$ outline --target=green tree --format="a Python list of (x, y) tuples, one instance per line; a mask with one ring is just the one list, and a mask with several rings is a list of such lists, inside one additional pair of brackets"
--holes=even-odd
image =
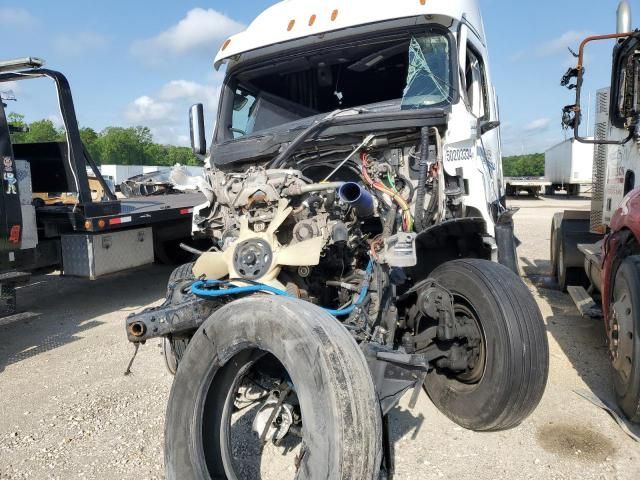
[[(153, 141), (153, 136), (150, 129), (144, 126), (128, 127), (109, 127), (99, 132), (89, 127), (83, 127), (79, 129), (81, 139), (93, 159), (99, 164), (144, 165), (171, 166), (176, 164), (187, 165), (200, 165), (199, 161), (189, 148), (158, 144)], [(66, 140), (65, 130), (56, 128), (52, 121), (47, 119), (39, 120), (27, 125), (24, 116), (12, 111), (8, 116), (8, 120), (11, 125), (18, 127), (29, 127), (29, 132), (12, 134), (12, 143), (30, 143)]]
[(59, 141), (64, 138), (64, 133), (60, 130), (57, 129), (52, 121), (48, 119), (35, 121), (29, 124), (29, 131), (26, 135), (26, 141), (30, 143), (43, 142), (50, 142)]
[(187, 165), (199, 165), (200, 163), (197, 157), (195, 156), (190, 148), (185, 147), (167, 146), (167, 164), (172, 166), (176, 164)]
[[(25, 116), (16, 112), (10, 112), (7, 116), (8, 124), (13, 127), (26, 130), (28, 126), (25, 122)], [(26, 133), (17, 133), (11, 134), (11, 138), (12, 142), (17, 143), (21, 143), (23, 140)]]
[(505, 177), (540, 177), (544, 176), (544, 154), (540, 153), (506, 157), (503, 158), (503, 172)]
[(109, 164), (132, 165), (146, 164), (145, 145), (141, 140), (140, 132), (133, 128), (109, 127), (102, 131), (97, 141), (99, 148), (99, 154), (101, 162)]
[(81, 139), (83, 143), (89, 152), (90, 156), (96, 163), (101, 164), (101, 156), (100, 147), (98, 143), (99, 137), (98, 133), (90, 127), (84, 127), (79, 130)]
[(154, 143), (148, 143), (144, 145), (145, 158), (144, 163), (146, 165), (167, 165), (166, 161), (167, 157), (167, 148), (161, 145)]

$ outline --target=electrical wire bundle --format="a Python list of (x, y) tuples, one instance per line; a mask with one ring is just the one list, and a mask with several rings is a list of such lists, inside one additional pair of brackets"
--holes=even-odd
[(402, 223), (403, 231), (410, 232), (413, 230), (413, 219), (408, 202), (402, 197), (395, 187), (391, 174), (388, 174), (388, 180), (390, 184), (390, 188), (379, 181), (374, 181), (368, 171), (369, 165), (369, 155), (365, 152), (361, 152), (360, 157), (362, 164), (362, 177), (369, 187), (373, 188), (390, 197), (399, 206), (402, 211), (403, 222)]

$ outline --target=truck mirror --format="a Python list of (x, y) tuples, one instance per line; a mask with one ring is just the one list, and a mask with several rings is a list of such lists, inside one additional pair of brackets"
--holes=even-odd
[(481, 121), (479, 125), (479, 130), (481, 135), (482, 135), (499, 127), (501, 123), (499, 122), (501, 121)]
[(195, 104), (190, 109), (190, 131), (191, 147), (195, 155), (206, 155), (206, 143), (204, 119), (203, 104)]

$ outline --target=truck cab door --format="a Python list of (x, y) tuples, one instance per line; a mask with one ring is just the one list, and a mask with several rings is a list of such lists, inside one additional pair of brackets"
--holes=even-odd
[[(0, 178), (1, 182), (0, 199), (0, 251), (4, 257), (5, 253), (20, 249), (22, 232), (22, 217), (16, 166), (11, 143), (9, 126), (5, 113), (4, 106), (0, 100), (0, 167), (1, 171)], [(4, 264), (9, 258), (1, 258), (0, 264)]]
[(460, 46), (465, 49), (464, 63), (465, 95), (467, 107), (477, 123), (478, 151), (482, 158), (487, 175), (487, 198), (490, 203), (494, 204), (501, 200), (504, 195), (504, 189), (501, 164), (501, 150), (497, 101), (494, 89), (490, 82), (483, 46), (473, 43), (471, 34), (466, 44)]

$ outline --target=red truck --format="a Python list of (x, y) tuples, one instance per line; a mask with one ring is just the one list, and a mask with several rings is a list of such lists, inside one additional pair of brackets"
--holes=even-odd
[[(586, 38), (580, 46), (577, 67), (571, 68), (563, 78), (562, 84), (576, 91), (576, 104), (565, 107), (563, 123), (574, 131), (574, 136), (578, 142), (595, 144), (591, 212), (566, 211), (555, 215), (551, 230), (551, 260), (553, 272), (561, 288), (568, 291), (583, 316), (603, 317), (608, 339), (609, 355), (613, 373), (613, 382), (618, 405), (631, 421), (640, 422), (640, 187), (636, 183), (636, 173), (640, 171), (640, 32), (632, 30), (630, 6), (626, 0), (619, 3), (617, 33)], [(594, 42), (616, 40), (613, 56), (611, 87), (597, 92), (595, 139), (582, 138), (579, 133), (581, 114), (581, 93), (585, 72), (583, 63), (585, 47)]]

